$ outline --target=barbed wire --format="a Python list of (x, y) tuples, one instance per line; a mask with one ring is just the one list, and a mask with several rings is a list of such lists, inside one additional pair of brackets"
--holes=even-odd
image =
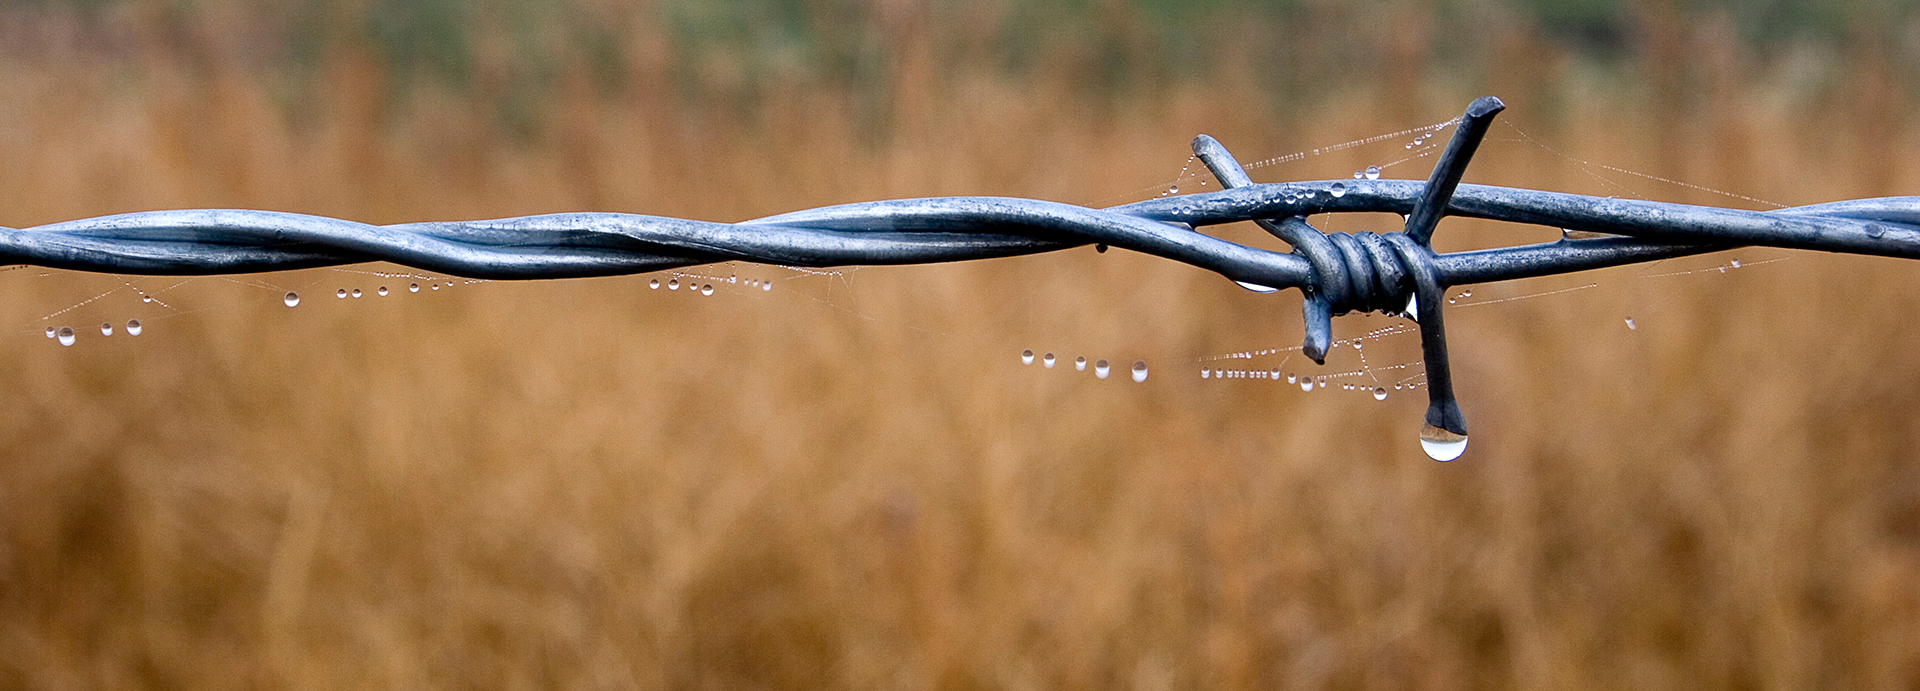
[[(1201, 134), (1193, 151), (1222, 184), (1222, 191), (1174, 196), (1101, 209), (1033, 199), (982, 196), (904, 199), (828, 206), (732, 224), (619, 213), (564, 213), (492, 220), (374, 225), (333, 218), (270, 211), (202, 209), (128, 213), (18, 229), (0, 228), (0, 262), (119, 274), (206, 275), (277, 271), (378, 261), (478, 279), (544, 279), (632, 274), (727, 261), (799, 267), (941, 263), (1023, 255), (1087, 246), (1118, 247), (1191, 264), (1263, 293), (1296, 287), (1304, 292), (1305, 354), (1322, 364), (1331, 344), (1331, 317), (1356, 311), (1404, 314), (1419, 324), (1430, 401), (1421, 433), (1423, 448), (1437, 460), (1451, 460), (1464, 451), (1468, 433), (1451, 384), (1441, 305), (1446, 287), (1560, 274), (1756, 245), (1920, 259), (1920, 197), (1866, 199), (1762, 211), (1611, 198), (1460, 183), (1466, 166), (1504, 103), (1487, 96), (1470, 104), (1427, 181), (1367, 179), (1255, 184), (1220, 142)], [(1436, 253), (1429, 243), (1441, 217), (1452, 215), (1560, 228), (1564, 237), (1556, 242), (1453, 253)], [(1403, 231), (1386, 233), (1324, 233), (1305, 222), (1311, 214), (1388, 211), (1406, 217)], [(1200, 227), (1251, 220), (1291, 246), (1284, 252), (1243, 245), (1197, 232)]]

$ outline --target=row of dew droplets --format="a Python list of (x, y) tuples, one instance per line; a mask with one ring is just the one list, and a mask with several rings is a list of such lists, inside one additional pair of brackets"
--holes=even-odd
[[(1149, 368), (1144, 360), (1136, 360), (1130, 370), (1132, 379), (1136, 382), (1144, 382), (1148, 378)], [(1096, 379), (1107, 379), (1111, 374), (1111, 365), (1107, 359), (1099, 359), (1093, 362), (1093, 369)], [(1048, 352), (1039, 358), (1044, 368), (1051, 369), (1055, 367), (1058, 359), (1054, 353)], [(1022, 365), (1032, 365), (1036, 358), (1034, 350), (1026, 349), (1021, 352)], [(1074, 363), (1076, 371), (1083, 371), (1087, 370), (1088, 360), (1083, 356), (1076, 356)]]
[[(63, 346), (74, 346), (78, 339), (77, 332), (70, 326), (53, 327), (49, 326), (45, 330), (45, 336), (56, 341)], [(125, 331), (129, 336), (139, 336), (143, 331), (143, 325), (139, 319), (131, 319), (126, 322)], [(102, 336), (112, 336), (115, 330), (113, 322), (103, 322), (99, 327)]]
[[(737, 276), (730, 276), (723, 279), (714, 279), (708, 282), (701, 283), (696, 289), (691, 281), (687, 285), (690, 292), (697, 290), (702, 296), (712, 296), (716, 293), (715, 282), (723, 282), (729, 284), (736, 284), (741, 282)], [(764, 292), (772, 290), (772, 281), (756, 279), (749, 279), (744, 282), (748, 288), (758, 288)], [(669, 279), (665, 284), (669, 291), (678, 291), (681, 287), (680, 277), (676, 276)], [(649, 288), (656, 291), (663, 286), (659, 278), (653, 278), (648, 281)]]

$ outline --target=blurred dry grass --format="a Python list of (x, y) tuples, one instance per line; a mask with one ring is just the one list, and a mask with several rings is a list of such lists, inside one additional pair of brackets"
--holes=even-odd
[[(0, 687), (1082, 688), (1916, 688), (1920, 679), (1920, 439), (1919, 270), (1909, 262), (1805, 255), (1735, 273), (1650, 279), (1615, 270), (1581, 293), (1456, 312), (1449, 326), (1475, 446), (1449, 466), (1422, 460), (1412, 439), (1421, 401), (1320, 395), (1265, 383), (1199, 381), (1183, 358), (1296, 342), (1297, 297), (1254, 297), (1210, 275), (1125, 253), (1078, 252), (958, 266), (860, 270), (845, 282), (740, 266), (742, 276), (781, 278), (780, 291), (697, 298), (644, 289), (644, 278), (463, 286), (404, 299), (335, 301), (323, 294), (381, 280), (322, 271), (261, 278), (310, 290), (299, 309), (281, 308), (275, 291), (204, 280), (177, 289), (178, 302), (218, 307), (177, 317), (122, 293), (60, 317), (78, 325), (139, 315), (152, 333), (56, 348), (39, 335), (43, 315), (120, 285), (121, 278), (0, 273), (8, 365), (0, 368)], [(1920, 189), (1920, 145), (1884, 56), (1859, 57), (1858, 78), (1813, 104), (1708, 52), (1709, 90), (1678, 116), (1658, 114), (1658, 79), (1582, 72), (1539, 42), (1507, 41), (1496, 73), (1451, 82), (1350, 84), (1297, 117), (1276, 111), (1241, 74), (1111, 100), (1076, 98), (1071, 68), (1014, 80), (985, 71), (900, 70), (892, 129), (877, 141), (834, 91), (776, 89), (753, 111), (683, 109), (657, 84), (608, 100), (576, 73), (537, 114), (544, 137), (513, 140), (457, 93), (424, 88), (407, 110), (383, 106), (380, 63), (348, 54), (325, 64), (315, 111), (285, 118), (273, 86), (241, 71), (156, 61), (136, 73), (84, 61), (0, 65), (0, 224), (19, 226), (142, 208), (238, 205), (393, 221), (603, 209), (729, 220), (860, 198), (1003, 193), (1091, 203), (1172, 178), (1192, 133), (1212, 132), (1249, 158), (1441, 120), (1483, 89), (1507, 98), (1512, 122), (1567, 154), (1794, 204)], [(1616, 194), (1550, 151), (1496, 141), (1472, 180)], [(1023, 347), (1154, 364), (1145, 386), (1019, 366)], [(1319, 179), (1377, 161), (1357, 151), (1267, 173)], [(1516, 231), (1450, 221), (1447, 242), (1509, 242)], [(1661, 198), (1720, 203), (1708, 193), (1627, 179)], [(1477, 290), (1485, 298), (1579, 285), (1585, 280)], [(1351, 316), (1336, 327), (1351, 334), (1379, 323)]]

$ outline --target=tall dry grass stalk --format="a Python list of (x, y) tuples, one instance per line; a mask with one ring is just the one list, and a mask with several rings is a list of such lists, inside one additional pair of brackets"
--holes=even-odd
[[(459, 286), (402, 298), (331, 300), (334, 287), (372, 289), (386, 278), (322, 271), (258, 277), (273, 289), (200, 279), (164, 296), (202, 310), (175, 315), (120, 292), (55, 318), (79, 325), (140, 315), (150, 332), (60, 348), (39, 336), (45, 315), (127, 282), (157, 292), (173, 280), (0, 273), (6, 366), (0, 368), (0, 687), (1119, 688), (1913, 688), (1920, 672), (1920, 338), (1909, 325), (1920, 299), (1911, 262), (1770, 252), (1742, 252), (1752, 270), (1647, 279), (1643, 276), (1713, 266), (1717, 258), (1600, 273), (1597, 288), (1450, 314), (1456, 373), (1475, 437), (1467, 458), (1445, 466), (1422, 460), (1413, 442), (1420, 397), (1342, 397), (1262, 382), (1198, 380), (1193, 357), (1297, 342), (1297, 297), (1254, 297), (1213, 276), (1136, 255), (1083, 251), (957, 266), (862, 270), (834, 279), (742, 265), (742, 277), (779, 279), (779, 291), (695, 297), (644, 288), (644, 278)], [(580, 84), (539, 112), (552, 136), (514, 143), (452, 93), (422, 95), (409, 111), (382, 110), (378, 66), (350, 59), (328, 64), (317, 112), (282, 118), (272, 88), (241, 75), (151, 64), (134, 79), (87, 65), (0, 68), (0, 222), (13, 227), (143, 208), (265, 207), (385, 222), (599, 209), (730, 220), (828, 203), (897, 196), (995, 193), (1113, 204), (1178, 172), (1191, 134), (1212, 132), (1250, 158), (1441, 120), (1476, 93), (1459, 84), (1349, 92), (1296, 122), (1227, 80), (1120, 101), (1087, 102), (1047, 79), (910, 76), (898, 131), (876, 141), (833, 93), (775, 92), (757, 114), (689, 113), (647, 98), (605, 101)], [(1785, 204), (1917, 189), (1913, 130), (1898, 114), (1840, 119), (1729, 81), (1703, 108), (1671, 121), (1605, 81), (1550, 70), (1510, 77), (1511, 120), (1561, 153), (1495, 140), (1470, 176), (1479, 181), (1618, 195), (1567, 156), (1698, 181)], [(1019, 365), (1027, 347), (1153, 365), (1146, 385)], [(1263, 177), (1331, 178), (1376, 161), (1358, 152), (1260, 172)], [(1442, 243), (1509, 243), (1527, 232), (1450, 220)], [(1631, 187), (1662, 198), (1719, 203), (1725, 198), (1628, 177)], [(1582, 285), (1575, 278), (1475, 291), (1487, 299)], [(279, 286), (308, 290), (299, 309), (279, 305)], [(1337, 327), (1350, 335), (1381, 323), (1350, 316)]]

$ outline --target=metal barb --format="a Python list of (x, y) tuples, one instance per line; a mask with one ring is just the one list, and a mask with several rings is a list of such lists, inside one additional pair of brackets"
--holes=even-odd
[[(1041, 200), (997, 197), (955, 197), (891, 200), (822, 207), (733, 224), (615, 213), (570, 213), (479, 221), (373, 225), (332, 218), (266, 211), (201, 209), (122, 214), (20, 229), (0, 228), (0, 262), (122, 274), (205, 275), (274, 271), (380, 261), (469, 278), (536, 279), (632, 274), (727, 261), (810, 267), (937, 263), (1022, 255), (1093, 245), (1123, 248), (1193, 265), (1246, 285), (1303, 290), (1304, 352), (1321, 363), (1331, 343), (1331, 317), (1353, 311), (1397, 312), (1412, 297), (1422, 335), (1430, 398), (1421, 440), (1437, 458), (1458, 455), (1467, 433), (1448, 372), (1441, 299), (1446, 287), (1552, 275), (1756, 245), (1920, 259), (1920, 197), (1861, 199), (1762, 212), (1467, 184), (1460, 182), (1465, 167), (1503, 103), (1489, 96), (1470, 105), (1427, 182), (1375, 179), (1256, 184), (1218, 141), (1202, 135), (1193, 142), (1194, 151), (1225, 189), (1097, 209)], [(1598, 237), (1453, 253), (1435, 253), (1429, 245), (1434, 226), (1446, 214), (1537, 225)], [(1303, 220), (1312, 213), (1387, 212), (1408, 215), (1404, 233), (1321, 233)], [(1252, 220), (1290, 246), (1288, 252), (1251, 247), (1196, 232), (1206, 226)]]

